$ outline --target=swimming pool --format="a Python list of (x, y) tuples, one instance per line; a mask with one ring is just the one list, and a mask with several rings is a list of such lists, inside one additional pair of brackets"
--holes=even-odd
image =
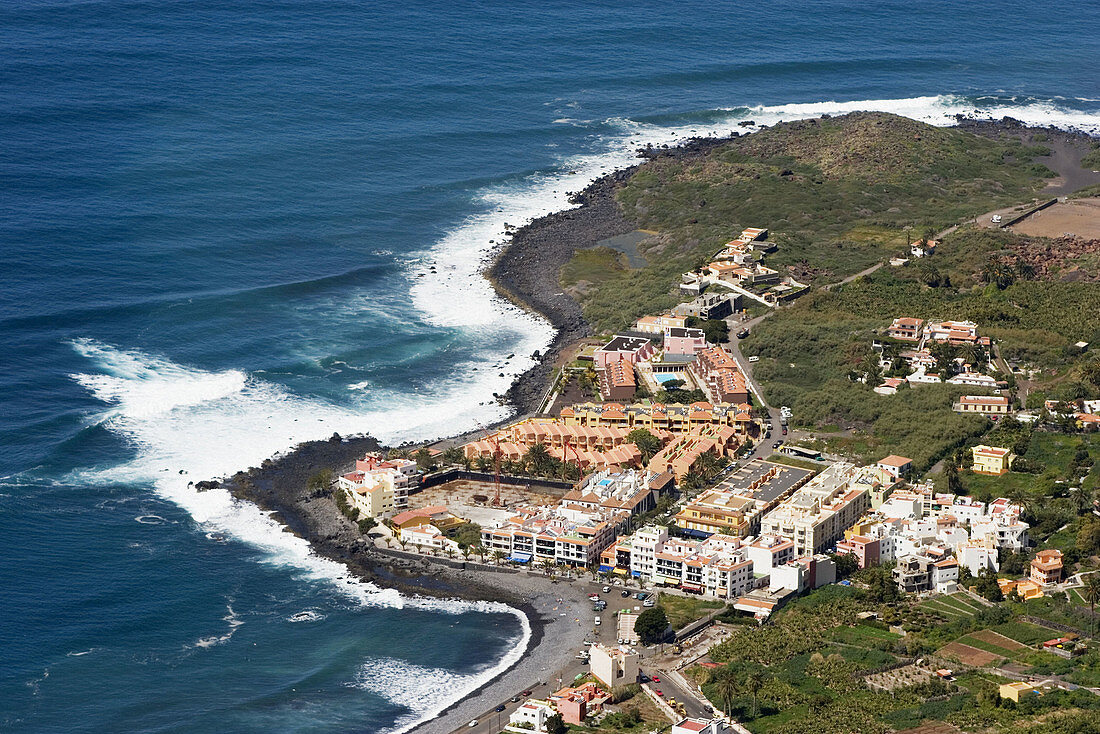
[(655, 373), (654, 378), (662, 384), (672, 381), (683, 381), (684, 379), (683, 373)]

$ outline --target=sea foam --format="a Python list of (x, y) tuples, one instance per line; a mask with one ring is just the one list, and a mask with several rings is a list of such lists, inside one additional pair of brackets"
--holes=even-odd
[[(554, 335), (550, 323), (499, 298), (481, 273), (495, 249), (506, 239), (506, 223), (517, 227), (547, 213), (572, 208), (567, 192), (579, 190), (606, 173), (636, 163), (636, 150), (647, 145), (675, 144), (687, 138), (724, 135), (732, 129), (750, 131), (779, 121), (861, 110), (887, 111), (938, 125), (953, 125), (955, 114), (994, 118), (1010, 116), (1031, 124), (1100, 132), (1100, 116), (1044, 101), (977, 100), (951, 96), (741, 107), (722, 110), (706, 124), (660, 125), (620, 118), (594, 123), (602, 136), (595, 153), (563, 157), (555, 170), (533, 175), (519, 183), (488, 188), (479, 195), (475, 211), (408, 265), (413, 302), (430, 325), (465, 330), (472, 338), (516, 354), (504, 365), (481, 361), (459, 366), (429, 394), (397, 396), (395, 406), (358, 410), (295, 396), (281, 387), (236, 370), (209, 371), (181, 365), (160, 357), (84, 339), (72, 346), (90, 361), (95, 370), (72, 376), (109, 408), (94, 419), (134, 444), (135, 459), (120, 467), (80, 472), (79, 480), (150, 482), (161, 496), (181, 506), (200, 524), (261, 549), (266, 562), (292, 568), (311, 580), (327, 582), (365, 606), (400, 607), (410, 605), (458, 614), (469, 611), (510, 612), (518, 617), (523, 631), (507, 655), (494, 666), (471, 676), (420, 668), (399, 660), (371, 661), (371, 682), (360, 676), (358, 684), (390, 697), (420, 686), (429, 692), (399, 727), (402, 732), (433, 716), (512, 665), (522, 654), (531, 633), (525, 616), (501, 604), (411, 598), (352, 579), (344, 566), (313, 554), (307, 542), (290, 534), (253, 504), (238, 502), (222, 489), (197, 492), (189, 481), (229, 474), (309, 440), (331, 435), (368, 432), (386, 442), (426, 439), (506, 417), (508, 409), (483, 395), (505, 391), (513, 379), (532, 365), (531, 352), (546, 349)], [(372, 390), (372, 405), (385, 405), (385, 390)], [(738, 128), (747, 119), (757, 124)]]

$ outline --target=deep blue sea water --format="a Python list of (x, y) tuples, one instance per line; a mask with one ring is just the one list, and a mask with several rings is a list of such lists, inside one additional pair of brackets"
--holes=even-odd
[(525, 639), (525, 623), (508, 609), (416, 600), (346, 582), (339, 566), (319, 560), (257, 512), (216, 492), (196, 494), (186, 482), (236, 471), (307, 438), (367, 430), (387, 442), (439, 436), (503, 416), (491, 400), (551, 337), (547, 325), (497, 301), (476, 273), (505, 225), (564, 206), (566, 192), (629, 160), (635, 146), (757, 122), (865, 108), (890, 110), (940, 124), (959, 111), (1097, 130), (1100, 117), (1100, 3), (914, 2), (611, 3), (375, 2), (340, 0), (13, 0), (0, 4), (0, 615), (0, 729), (18, 732), (391, 732), (408, 729), (488, 678)]

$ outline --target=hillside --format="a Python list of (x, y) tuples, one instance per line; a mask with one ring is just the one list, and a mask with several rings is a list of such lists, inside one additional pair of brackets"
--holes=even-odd
[(828, 282), (858, 271), (904, 246), (909, 226), (914, 239), (930, 228), (937, 230), (989, 210), (1031, 198), (1051, 172), (1031, 161), (1046, 150), (1026, 147), (1015, 139), (993, 139), (957, 129), (942, 129), (886, 113), (855, 113), (840, 117), (786, 123), (730, 141), (696, 157), (660, 156), (639, 167), (616, 193), (624, 214), (636, 227), (657, 232), (637, 246), (649, 264), (642, 268), (628, 269), (611, 250), (567, 270), (561, 282), (580, 301), (586, 318), (598, 329), (615, 329), (644, 312), (674, 303), (678, 274), (702, 263), (744, 226), (767, 226), (780, 250), (768, 260), (769, 265), (811, 281)]

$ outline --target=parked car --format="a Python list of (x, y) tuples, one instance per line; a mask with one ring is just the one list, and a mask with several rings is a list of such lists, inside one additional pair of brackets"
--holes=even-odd
[(496, 712), (500, 712), (504, 711), (506, 707), (504, 704), (499, 704), (495, 709)]
[(602, 587), (603, 594), (604, 593), (610, 593), (611, 589), (611, 587), (607, 585), (606, 585)]
[(621, 597), (624, 598), (629, 598), (631, 595), (629, 591), (624, 589), (620, 593)]
[(787, 435), (787, 428), (788, 427), (784, 426), (782, 428), (782, 435)]
[(645, 592), (640, 591), (635, 594), (635, 598), (640, 601), (644, 601), (648, 596), (649, 595)]
[(750, 363), (754, 363), (759, 361), (759, 357), (754, 355), (747, 358)]
[(596, 616), (594, 622), (595, 626), (600, 626), (601, 624), (601, 620), (600, 616)]
[(776, 441), (773, 445), (773, 449), (778, 448), (781, 446), (782, 442), (783, 441)]
[(1000, 223), (1002, 220), (1002, 216), (1000, 215), (993, 215), (991, 219), (991, 222), (997, 224), (995, 223)]
[(650, 608), (655, 606), (655, 603), (653, 599), (646, 599), (643, 603), (643, 607)]
[(471, 728), (477, 727), (479, 723), (476, 719), (469, 722), (468, 727)]
[(739, 331), (736, 335), (738, 339), (743, 339), (748, 337), (750, 332), (746, 329)]
[(521, 700), (519, 696), (514, 696), (509, 700), (514, 703), (517, 702), (519, 702)]
[(661, 681), (659, 677), (655, 675), (656, 676), (652, 676), (652, 678), (653, 682), (658, 683), (662, 682)]

